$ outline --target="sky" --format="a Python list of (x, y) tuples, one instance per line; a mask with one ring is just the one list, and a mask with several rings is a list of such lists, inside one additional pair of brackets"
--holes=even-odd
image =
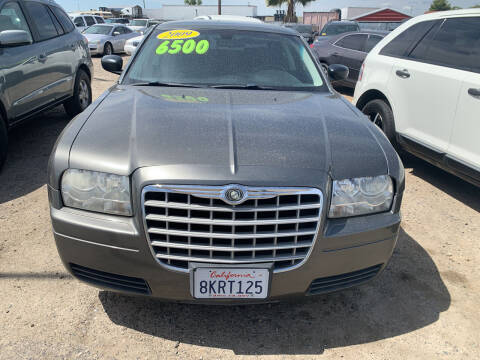
[[(317, 0), (303, 8), (301, 5), (296, 7), (297, 15), (301, 15), (303, 11), (327, 11), (334, 8), (340, 8), (350, 6), (375, 7), (390, 7), (404, 12), (411, 15), (418, 15), (424, 13), (430, 6), (432, 0)], [(143, 7), (143, 2), (145, 2), (147, 8), (158, 8), (165, 4), (183, 4), (184, 0), (55, 0), (68, 11), (96, 9), (100, 6), (113, 7), (118, 7), (132, 5), (139, 5)], [(265, 7), (265, 0), (222, 0), (222, 4), (227, 5), (239, 5), (244, 4), (257, 5), (257, 15), (270, 15), (274, 13), (277, 8)], [(476, 4), (480, 4), (480, 0), (452, 0), (448, 1), (454, 6), (469, 7)], [(203, 5), (213, 5), (217, 4), (217, 0), (203, 0)]]

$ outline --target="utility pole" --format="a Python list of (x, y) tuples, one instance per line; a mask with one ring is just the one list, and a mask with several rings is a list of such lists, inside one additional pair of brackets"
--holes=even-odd
[(218, 0), (218, 15), (221, 15), (221, 0)]

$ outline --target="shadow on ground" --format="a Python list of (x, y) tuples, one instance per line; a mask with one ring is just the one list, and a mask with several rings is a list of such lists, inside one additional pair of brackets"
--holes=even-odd
[(174, 341), (202, 346), (233, 350), (235, 354), (250, 355), (307, 354), (321, 354), (326, 349), (371, 342), (411, 332), (436, 322), (440, 313), (446, 311), (450, 304), (450, 295), (429, 255), (418, 243), (402, 230), (392, 260), (382, 275), (366, 285), (293, 303), (243, 306), (207, 306), (163, 303), (154, 299), (125, 296), (103, 291), (99, 294), (100, 301), (109, 317), (115, 324), (137, 330), (144, 333)]
[(478, 188), (456, 176), (445, 171), (419, 158), (409, 154), (402, 154), (402, 160), (407, 171), (410, 171), (414, 176), (418, 177), (436, 187), (447, 194), (480, 213), (480, 192)]
[(49, 157), (58, 136), (68, 123), (69, 119), (61, 106), (39, 115), (24, 123), (12, 129), (9, 134), (9, 148), (6, 162), (3, 168), (0, 172), (0, 204), (25, 195), (37, 189), (45, 184), (47, 180), (47, 167)]

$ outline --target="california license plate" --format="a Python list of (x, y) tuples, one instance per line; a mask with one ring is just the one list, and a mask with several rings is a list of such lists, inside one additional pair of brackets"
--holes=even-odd
[(193, 270), (193, 289), (194, 297), (200, 299), (227, 299), (238, 299), (242, 298), (251, 299), (264, 299), (268, 296), (269, 276), (269, 269), (230, 268), (205, 268), (201, 267)]

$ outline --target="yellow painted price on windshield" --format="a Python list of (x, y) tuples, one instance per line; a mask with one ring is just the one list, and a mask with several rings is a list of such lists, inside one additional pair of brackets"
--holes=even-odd
[(178, 30), (174, 30), (166, 31), (157, 35), (158, 40), (159, 39), (174, 39), (172, 40), (179, 39), (185, 39), (198, 37), (200, 34), (199, 32), (192, 30), (180, 29)]
[(173, 40), (175, 41), (165, 40), (157, 47), (156, 52), (157, 55), (169, 54), (173, 55), (182, 53), (187, 55), (194, 53), (201, 55), (205, 54), (209, 49), (210, 44), (209, 44), (208, 40), (201, 40), (197, 42), (192, 39), (186, 40), (188, 41), (182, 40)]

